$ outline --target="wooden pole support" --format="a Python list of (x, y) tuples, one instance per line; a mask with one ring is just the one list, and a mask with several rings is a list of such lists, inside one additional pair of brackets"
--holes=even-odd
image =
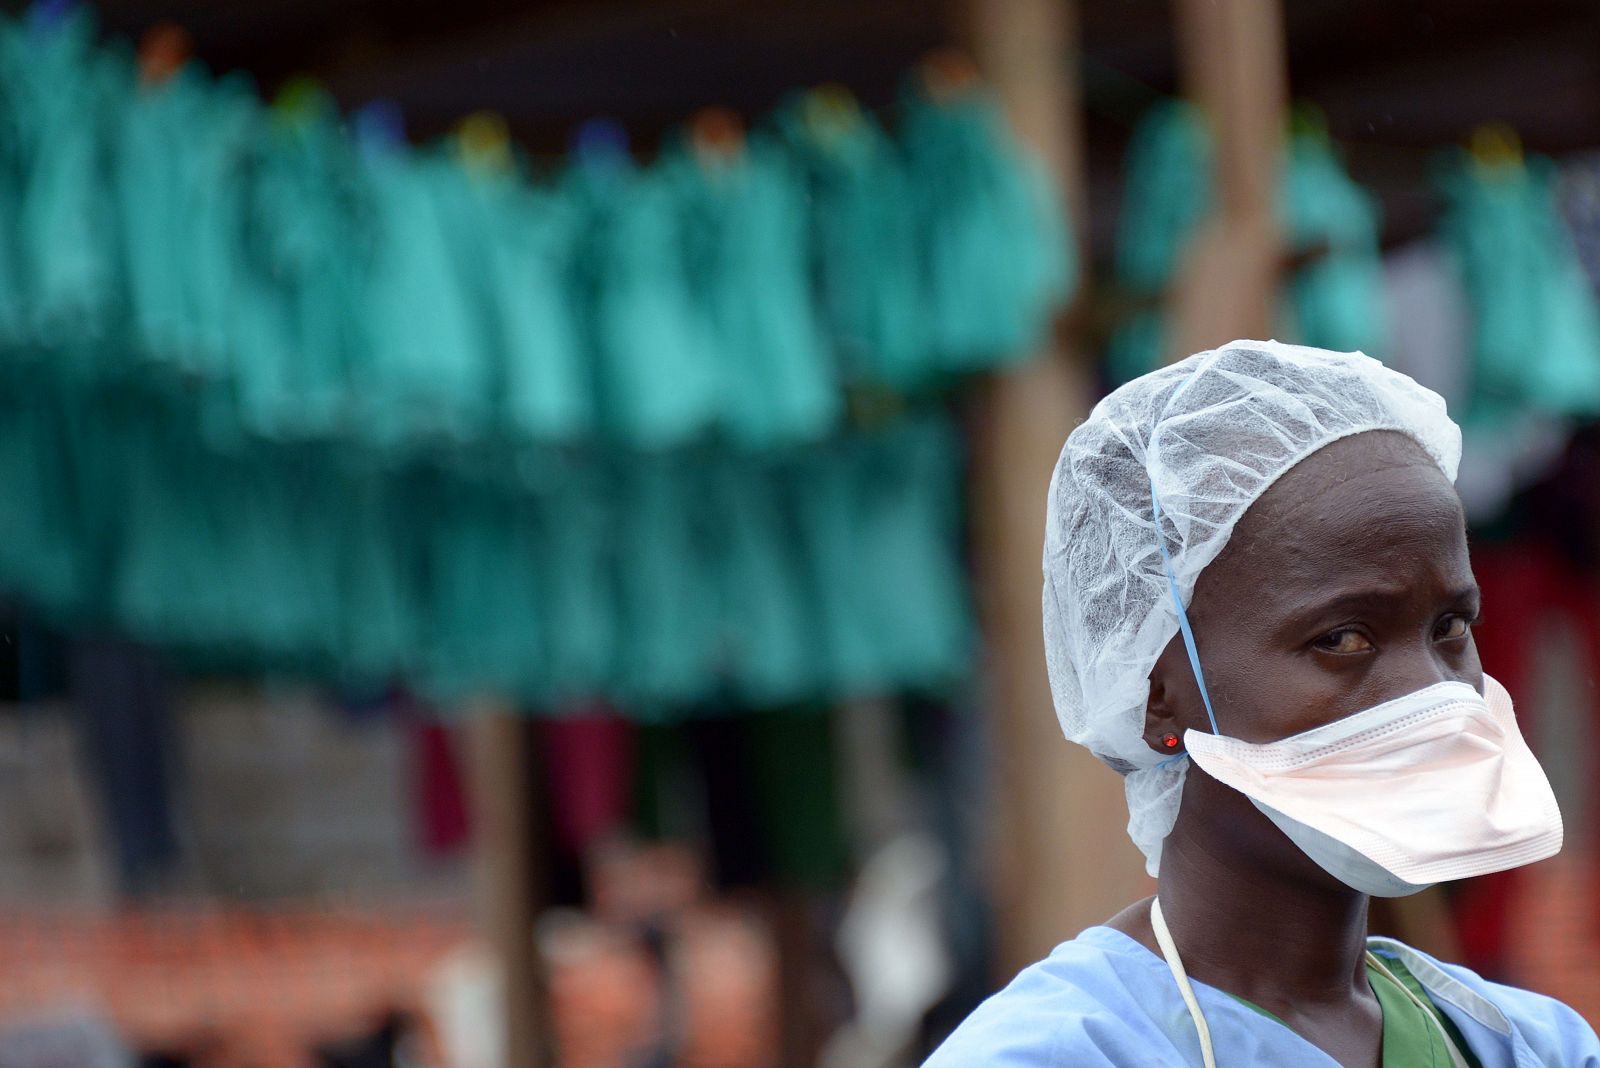
[[(992, 378), (979, 391), (973, 438), (972, 510), (977, 554), (976, 567), (997, 758), (996, 859), (997, 968), (1003, 979), (1047, 953), (1055, 944), (1108, 917), (1137, 897), (1145, 883), (1137, 852), (1125, 836), (1126, 815), (1120, 779), (1085, 751), (1064, 741), (1057, 724), (1045, 669), (1041, 614), (1041, 568), (1047, 487), (1064, 439), (1089, 408), (1093, 390), (1090, 358), (1064, 336), (1027, 365)], [(998, 91), (1016, 131), (1057, 175), (1081, 249), (1085, 201), (1080, 107), (1076, 69), (1076, 5), (1066, 0), (964, 0), (954, 11), (958, 41), (970, 50), (983, 76)]]
[(539, 911), (542, 872), (537, 857), (535, 765), (529, 722), (514, 709), (497, 703), (486, 703), (474, 709), (468, 724), (472, 798), (480, 916), (483, 934), (498, 964), (503, 994), (504, 1068), (552, 1068), (550, 1003), (545, 978), (535, 943), (535, 925)]
[(1186, 95), (1198, 105), (1209, 126), (1215, 150), (1216, 209), (1188, 248), (1176, 282), (1169, 310), (1168, 359), (1175, 359), (1240, 338), (1263, 339), (1273, 336), (1274, 310), (1283, 255), (1275, 208), (1286, 118), (1287, 75), (1282, 13), (1279, 0), (1177, 0), (1177, 34)]

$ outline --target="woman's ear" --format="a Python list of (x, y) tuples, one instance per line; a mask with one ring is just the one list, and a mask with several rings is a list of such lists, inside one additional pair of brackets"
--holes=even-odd
[[(1150, 748), (1167, 756), (1181, 750), (1181, 740), (1183, 729), (1171, 700), (1172, 692), (1166, 681), (1165, 657), (1161, 657), (1152, 669), (1149, 679), (1149, 694), (1146, 705), (1143, 737)], [(1168, 744), (1173, 739), (1181, 739), (1175, 744)]]

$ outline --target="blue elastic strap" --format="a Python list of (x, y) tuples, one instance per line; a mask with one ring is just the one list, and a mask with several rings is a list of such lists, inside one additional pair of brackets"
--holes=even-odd
[[(1175, 579), (1169, 555), (1161, 528), (1161, 509), (1153, 481), (1151, 485), (1151, 497), (1156, 539), (1168, 581), (1169, 590), (1176, 610), (1180, 629), (1213, 733), (1221, 735), (1203, 674), (1195, 640)], [(1184, 758), (1188, 754), (1177, 754), (1161, 762), (1160, 766)]]

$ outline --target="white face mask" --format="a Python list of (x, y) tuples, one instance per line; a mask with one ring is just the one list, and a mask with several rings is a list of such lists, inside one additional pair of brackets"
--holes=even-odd
[[(1563, 840), (1562, 818), (1547, 778), (1519, 732), (1508, 692), (1485, 673), (1485, 697), (1463, 682), (1440, 683), (1290, 737), (1261, 745), (1223, 736), (1205, 682), (1193, 633), (1172, 571), (1165, 537), (1156, 537), (1185, 646), (1213, 733), (1185, 731), (1186, 755), (1215, 779), (1241, 792), (1315, 862), (1346, 885), (1373, 896), (1402, 897), (1440, 881), (1471, 877), (1529, 864), (1559, 853)], [(1152, 511), (1158, 533), (1163, 511), (1152, 483)]]
[(1244, 794), (1320, 866), (1349, 886), (1374, 896), (1401, 897), (1438, 882), (1508, 869), (1550, 857), (1559, 851), (1564, 837), (1561, 816), (1547, 778), (1519, 732), (1508, 693), (1496, 680), (1484, 675), (1486, 699), (1464, 682), (1440, 683), (1288, 738), (1260, 745), (1194, 730), (1185, 731), (1189, 757), (1210, 776)]

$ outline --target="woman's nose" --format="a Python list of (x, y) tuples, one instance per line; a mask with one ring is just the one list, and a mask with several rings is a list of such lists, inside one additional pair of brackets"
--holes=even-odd
[(1400, 655), (1390, 657), (1388, 677), (1384, 679), (1385, 700), (1391, 699), (1444, 682), (1463, 682), (1482, 692), (1481, 671), (1476, 654), (1469, 643), (1465, 649), (1431, 640), (1412, 642), (1403, 650), (1392, 650)]

